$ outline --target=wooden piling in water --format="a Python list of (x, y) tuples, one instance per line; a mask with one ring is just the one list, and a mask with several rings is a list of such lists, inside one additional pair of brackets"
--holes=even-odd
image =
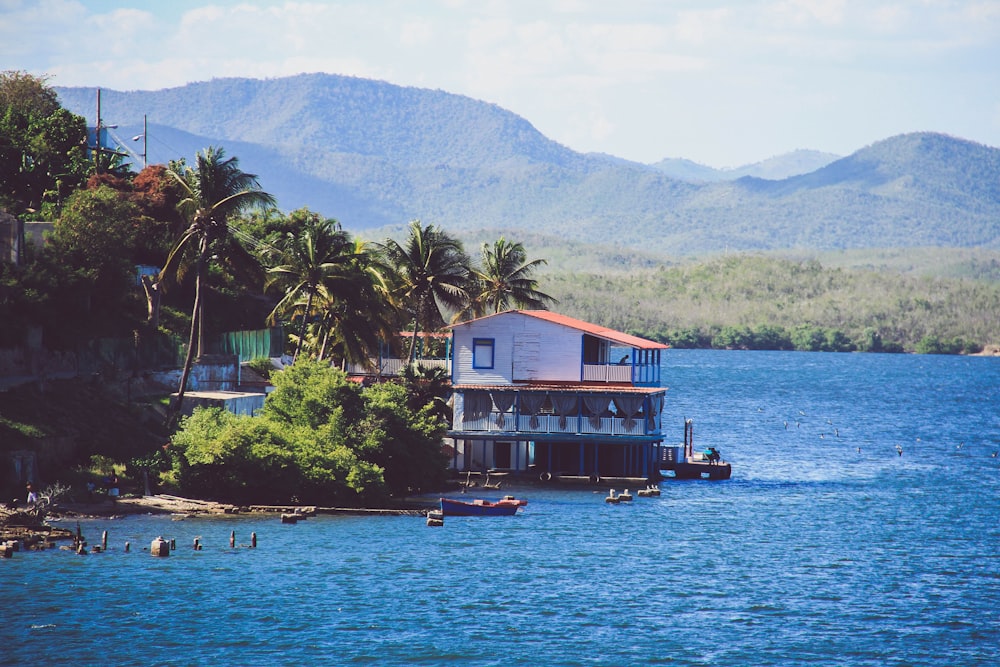
[(150, 548), (150, 555), (158, 557), (165, 557), (169, 556), (170, 550), (170, 543), (169, 543), (161, 537), (158, 537), (152, 541)]
[(235, 535), (235, 530), (231, 531), (230, 540), (230, 548), (235, 548), (235, 542), (236, 544)]
[(251, 548), (256, 548), (257, 546), (257, 536), (256, 532), (252, 532), (251, 537)]

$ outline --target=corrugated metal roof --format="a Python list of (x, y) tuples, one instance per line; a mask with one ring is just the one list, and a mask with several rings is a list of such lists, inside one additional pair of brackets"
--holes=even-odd
[(511, 310), (461, 323), (453, 326), (459, 326), (495, 317), (517, 313), (575, 329), (615, 343), (643, 350), (660, 349), (669, 349), (667, 345), (621, 332), (608, 328), (549, 311), (543, 310)]

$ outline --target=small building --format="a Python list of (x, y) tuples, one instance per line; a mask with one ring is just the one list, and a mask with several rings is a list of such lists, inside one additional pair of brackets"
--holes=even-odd
[(550, 311), (507, 311), (452, 326), (453, 423), (447, 435), (451, 442), (446, 448), (452, 458), (452, 468), (462, 472), (504, 472), (547, 480), (599, 482), (620, 478), (658, 480), (665, 389), (660, 384), (661, 352), (669, 346), (551, 312)]

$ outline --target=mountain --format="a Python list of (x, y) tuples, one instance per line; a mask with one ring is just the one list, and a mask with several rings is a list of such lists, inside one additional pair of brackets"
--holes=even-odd
[(734, 180), (746, 176), (772, 180), (779, 180), (811, 172), (821, 168), (838, 159), (838, 155), (812, 150), (800, 149), (786, 154), (777, 156), (755, 163), (734, 168), (718, 169), (681, 158), (667, 158), (650, 166), (676, 179), (694, 182), (712, 182)]
[[(660, 168), (604, 155), (578, 153), (543, 136), (526, 120), (495, 105), (441, 91), (403, 87), (376, 81), (321, 73), (266, 80), (220, 79), (157, 91), (102, 91), (102, 122), (117, 125), (120, 137), (141, 133), (143, 115), (149, 117), (148, 150), (152, 163), (184, 157), (190, 162), (196, 150), (213, 144), (240, 158), (242, 169), (257, 174), (285, 211), (304, 206), (341, 221), (347, 229), (375, 234), (419, 217), (463, 236), (530, 235), (662, 256), (737, 250), (814, 249), (933, 246), (1000, 248), (1000, 150), (941, 134), (919, 133), (891, 137), (811, 171), (778, 179), (743, 176), (730, 181), (700, 182), (673, 177)], [(94, 121), (96, 88), (56, 88), (65, 107)], [(795, 153), (757, 164), (753, 173), (771, 175), (807, 169), (810, 158), (825, 162), (829, 156), (809, 153), (794, 157), (800, 167), (789, 167)]]

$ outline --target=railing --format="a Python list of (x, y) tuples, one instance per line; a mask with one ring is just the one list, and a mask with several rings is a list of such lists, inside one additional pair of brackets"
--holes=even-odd
[[(359, 363), (352, 363), (347, 365), (347, 373), (353, 375), (374, 375), (391, 377), (400, 375), (403, 367), (407, 364), (407, 360), (396, 358), (387, 358), (380, 360), (373, 358), (369, 360), (372, 366), (368, 367)], [(450, 361), (445, 359), (418, 359), (414, 362), (428, 368), (442, 368), (450, 371)]]
[(644, 385), (657, 384), (659, 380), (658, 367), (654, 364), (641, 363), (636, 365), (628, 364), (584, 364), (583, 369), (583, 382), (592, 382), (623, 383), (629, 384)]
[(632, 365), (588, 364), (583, 365), (583, 381), (588, 382), (602, 382), (631, 383), (632, 379)]
[(548, 414), (536, 415), (537, 427), (531, 427), (531, 417), (526, 415), (516, 415), (512, 412), (503, 414), (502, 427), (498, 422), (499, 413), (495, 411), (486, 416), (475, 420), (464, 417), (461, 421), (461, 430), (470, 431), (501, 432), (515, 432), (529, 434), (598, 434), (615, 436), (624, 435), (658, 435), (661, 431), (660, 417), (656, 418), (655, 429), (647, 431), (645, 417), (639, 416), (633, 419), (630, 428), (626, 428), (622, 417), (602, 417), (596, 427), (591, 422), (590, 417), (578, 416), (565, 416), (565, 427), (560, 427), (560, 416)]

